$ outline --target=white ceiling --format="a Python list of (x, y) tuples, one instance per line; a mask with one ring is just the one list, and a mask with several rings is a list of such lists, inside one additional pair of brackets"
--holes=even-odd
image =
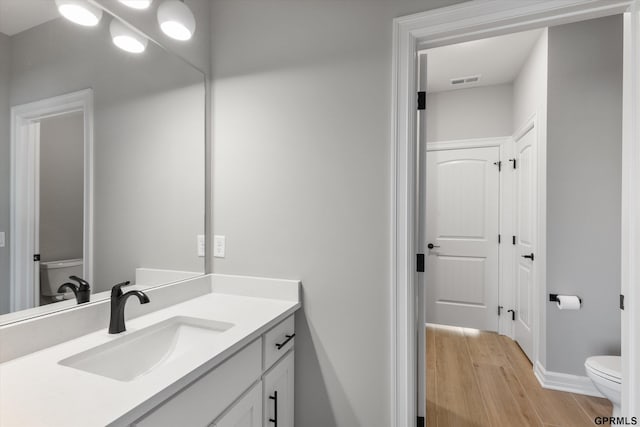
[(10, 36), (14, 35), (23, 31), (59, 17), (54, 0), (0, 0), (0, 32)]
[[(472, 87), (493, 85), (513, 82), (536, 42), (544, 30), (540, 29), (511, 34), (430, 49), (422, 52), (427, 53), (427, 91), (431, 93)], [(450, 79), (481, 75), (478, 83), (463, 84), (456, 86), (451, 86)]]

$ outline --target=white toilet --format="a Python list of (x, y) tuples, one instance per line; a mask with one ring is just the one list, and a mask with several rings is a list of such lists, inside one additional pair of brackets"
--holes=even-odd
[(613, 417), (621, 415), (621, 356), (591, 356), (585, 362), (585, 367), (587, 375), (592, 381), (597, 389), (613, 404)]
[(75, 275), (81, 277), (83, 274), (83, 259), (71, 259), (69, 260), (64, 260), (44, 262), (40, 262), (40, 291), (42, 303), (49, 303), (59, 301), (63, 299), (69, 299), (74, 297), (73, 293), (69, 292), (65, 294), (57, 292), (59, 286), (66, 282), (70, 282), (69, 276)]

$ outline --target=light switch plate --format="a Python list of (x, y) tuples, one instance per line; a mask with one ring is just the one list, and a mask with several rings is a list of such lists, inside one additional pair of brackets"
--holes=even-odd
[(5, 232), (0, 232), (0, 247), (5, 247)]
[(197, 256), (200, 257), (204, 257), (206, 252), (206, 250), (205, 235), (197, 235)]
[(213, 253), (214, 251), (214, 257), (220, 258), (224, 258), (225, 256), (225, 248), (226, 240), (225, 236), (217, 235), (215, 235), (213, 244), (214, 248)]

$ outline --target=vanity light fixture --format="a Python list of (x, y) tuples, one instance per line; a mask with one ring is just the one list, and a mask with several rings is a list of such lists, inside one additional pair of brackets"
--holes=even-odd
[(119, 0), (119, 2), (131, 8), (141, 10), (148, 9), (151, 4), (154, 0)]
[(185, 41), (191, 38), (195, 30), (196, 24), (194, 16), (192, 12), (187, 5), (183, 1), (175, 0), (165, 0), (159, 7), (157, 13), (158, 22), (163, 32), (168, 36), (176, 40)]
[(112, 19), (110, 26), (110, 31), (113, 43), (121, 49), (131, 53), (140, 53), (144, 52), (148, 43), (148, 39), (129, 28), (116, 19)]
[(67, 19), (77, 24), (84, 26), (95, 26), (99, 23), (103, 13), (102, 9), (91, 4), (85, 0), (55, 0), (59, 13)]

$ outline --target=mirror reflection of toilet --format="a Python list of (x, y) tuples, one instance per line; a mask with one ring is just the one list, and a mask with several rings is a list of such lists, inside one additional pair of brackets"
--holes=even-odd
[(56, 292), (62, 283), (69, 282), (69, 276), (74, 275), (82, 277), (83, 273), (83, 259), (72, 259), (68, 260), (64, 260), (44, 262), (40, 262), (40, 286), (41, 304), (46, 304), (59, 301), (65, 299), (71, 299), (75, 297), (71, 291), (66, 294)]
[(587, 375), (592, 381), (597, 389), (612, 403), (613, 407), (612, 417), (616, 417), (621, 415), (621, 356), (591, 356), (585, 362), (585, 367)]

